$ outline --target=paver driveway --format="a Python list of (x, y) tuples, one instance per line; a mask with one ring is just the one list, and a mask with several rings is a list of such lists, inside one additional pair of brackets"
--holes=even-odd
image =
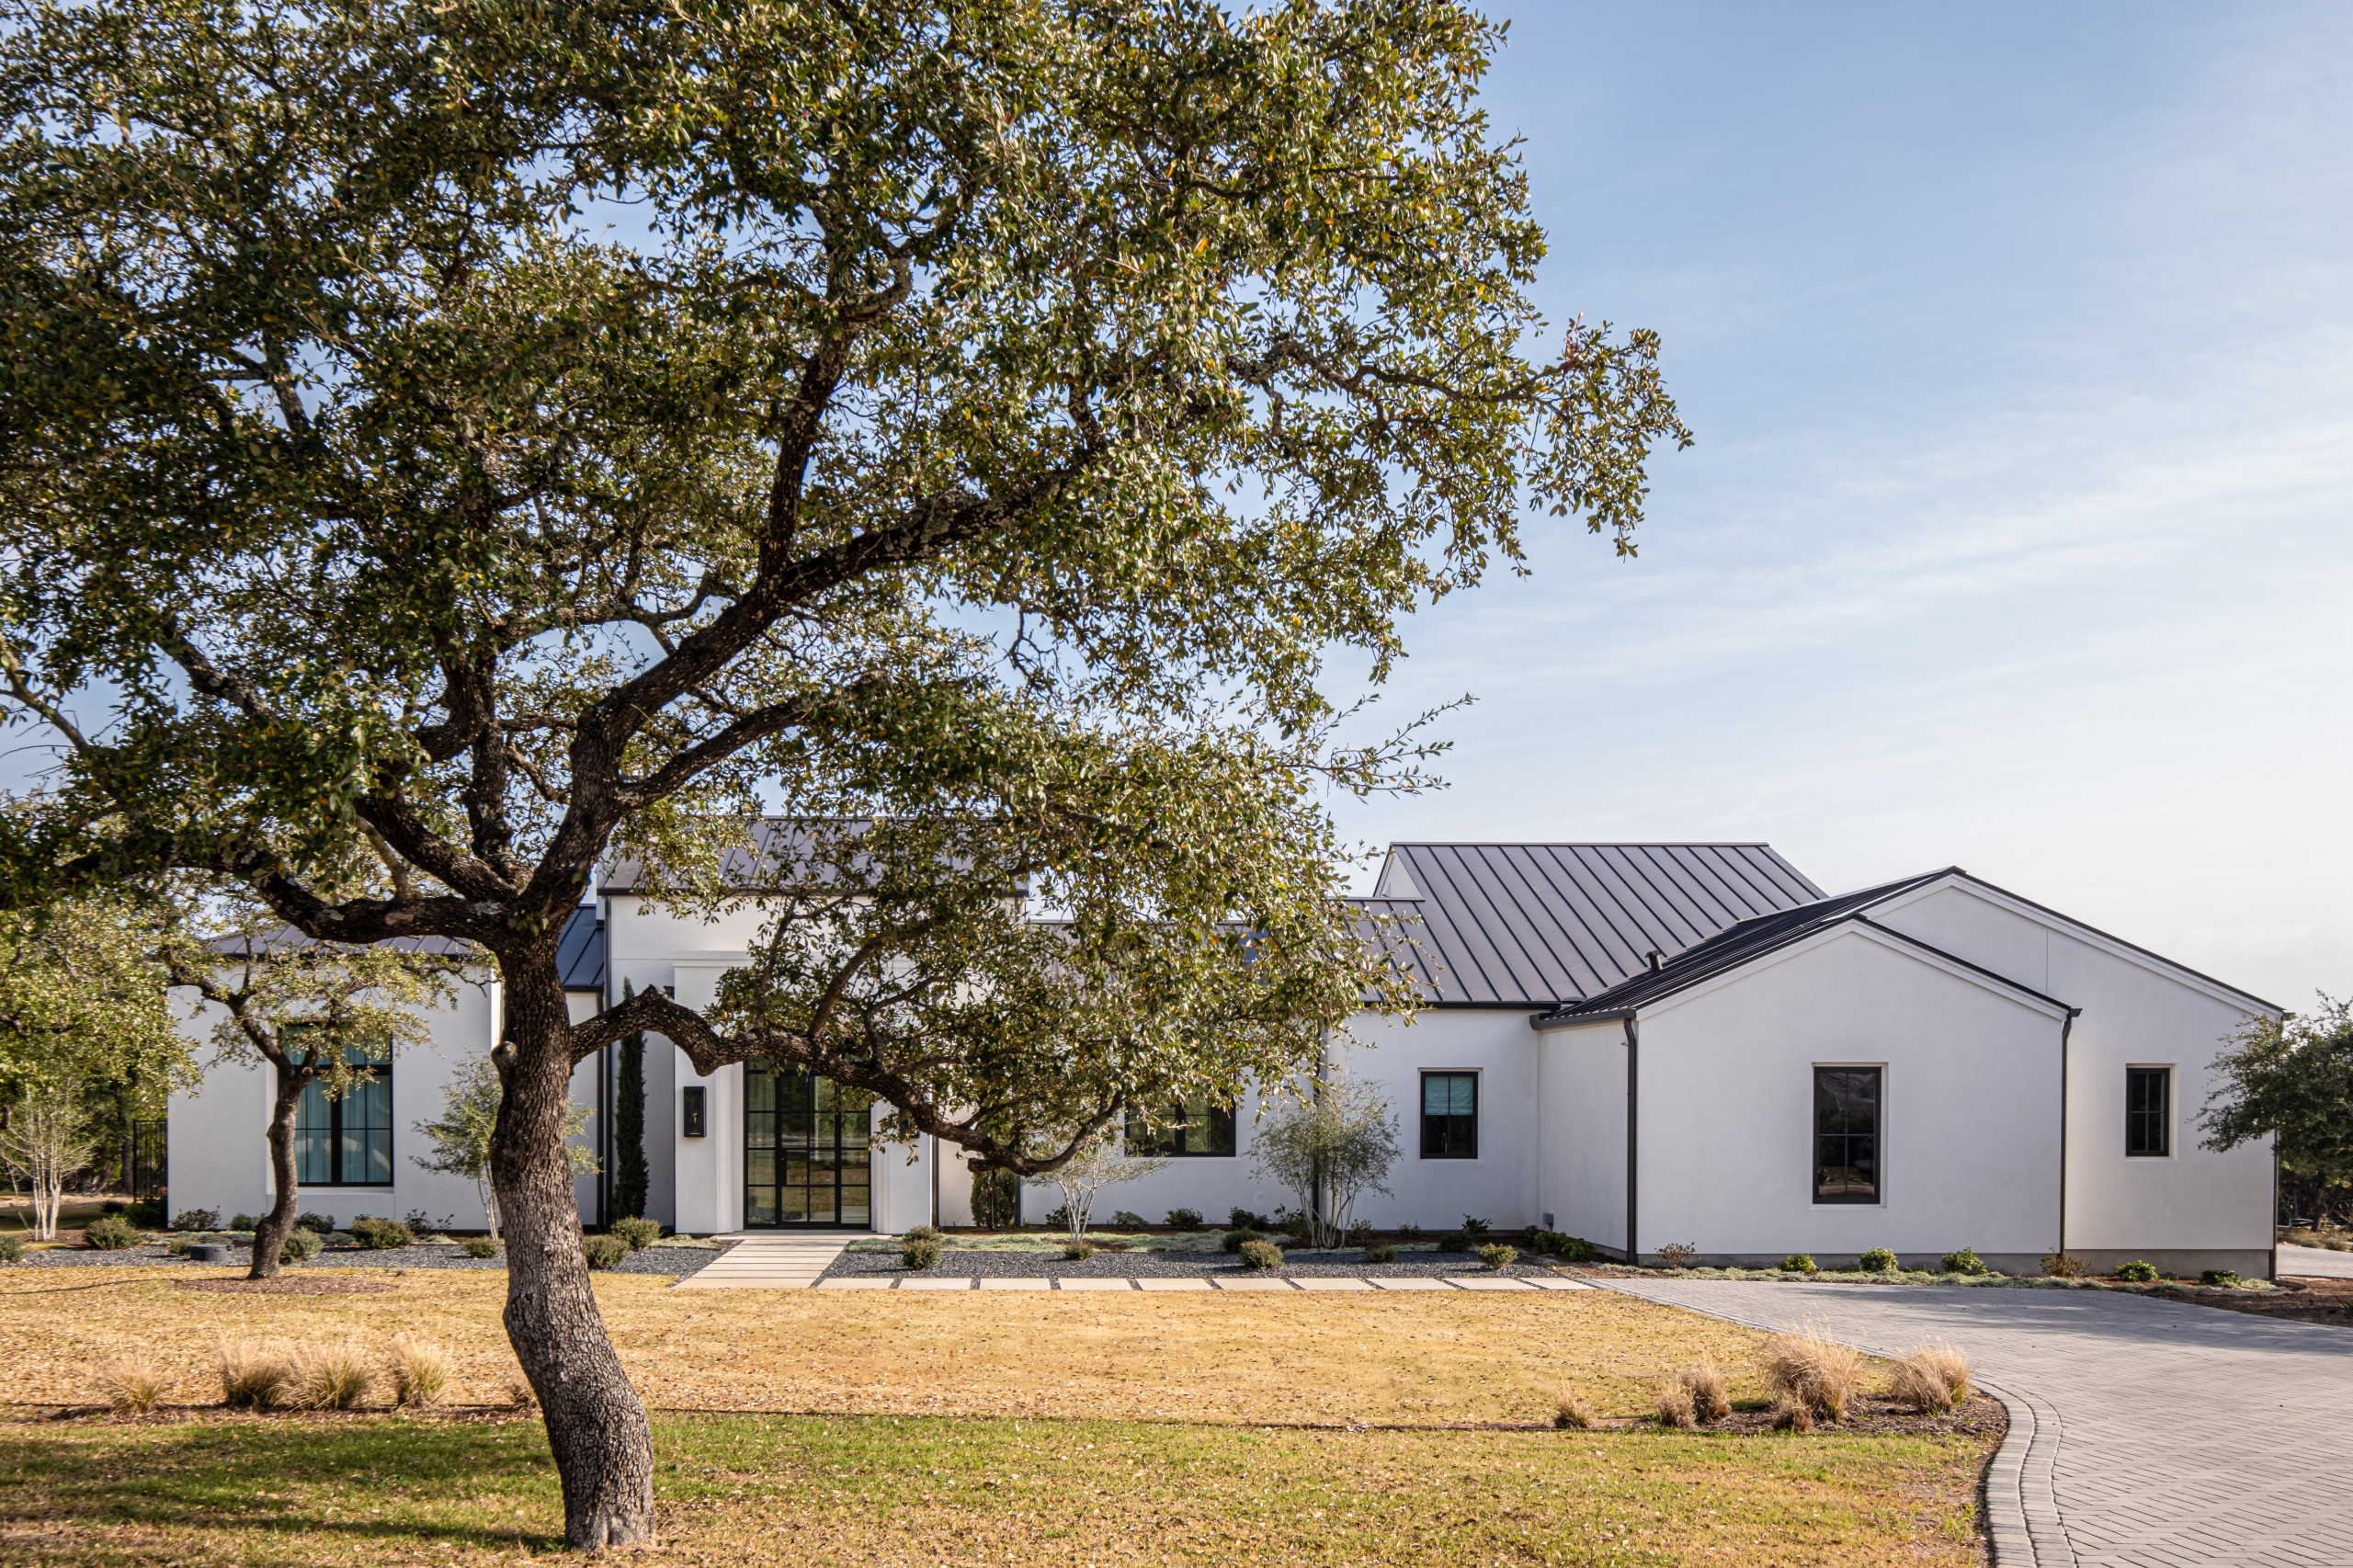
[(2036, 1529), (2030, 1555), (2009, 1542), (2001, 1562), (2109, 1565), (2264, 1564), (2353, 1566), (2353, 1329), (2299, 1324), (2107, 1292), (1687, 1281), (1611, 1281), (1648, 1299), (1778, 1327), (1816, 1317), (1839, 1335), (1870, 1348), (1899, 1351), (1922, 1339), (1945, 1338), (1965, 1349), (1986, 1380), (2033, 1405), (2036, 1451), (2028, 1459), (2029, 1523), (2040, 1477), (2048, 1477), (2058, 1530)]

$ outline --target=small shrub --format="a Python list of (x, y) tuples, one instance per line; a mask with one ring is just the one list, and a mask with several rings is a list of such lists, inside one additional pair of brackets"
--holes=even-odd
[(1965, 1354), (1946, 1344), (1917, 1346), (1892, 1368), (1886, 1389), (1887, 1395), (1918, 1414), (1940, 1414), (1950, 1410), (1956, 1403), (1968, 1399), (1970, 1370)]
[(1125, 1210), (1116, 1210), (1112, 1219), (1112, 1226), (1122, 1229), (1136, 1230), (1147, 1228), (1150, 1222), (1139, 1214)]
[(1571, 1235), (1562, 1237), (1556, 1248), (1556, 1255), (1565, 1262), (1575, 1263), (1588, 1262), (1597, 1255), (1594, 1244), (1583, 1238)]
[(1660, 1427), (1669, 1429), (1689, 1429), (1697, 1426), (1691, 1391), (1677, 1380), (1669, 1379), (1661, 1381), (1654, 1390), (1654, 1414)]
[(1483, 1267), (1489, 1271), (1501, 1271), (1509, 1267), (1516, 1262), (1518, 1256), (1518, 1249), (1506, 1244), (1496, 1244), (1481, 1246), (1478, 1255)]
[(1093, 1258), (1097, 1249), (1094, 1244), (1085, 1240), (1076, 1240), (1065, 1244), (1063, 1249), (1063, 1256), (1065, 1261), (1084, 1262)]
[(937, 1227), (926, 1224), (911, 1228), (903, 1233), (903, 1239), (926, 1239), (944, 1242), (945, 1233)]
[(1394, 1228), (1393, 1233), (1400, 1241), (1410, 1241), (1418, 1240), (1424, 1233), (1420, 1226), (1409, 1222), (1400, 1224)]
[(441, 1403), (454, 1370), (449, 1357), (440, 1346), (415, 1340), (405, 1334), (393, 1335), (386, 1346), (386, 1372), (392, 1383), (394, 1404), (406, 1407), (430, 1406)]
[(421, 1210), (411, 1210), (403, 1220), (415, 1233), (423, 1234), (443, 1228), (449, 1223), (454, 1223), (454, 1219), (448, 1220), (438, 1225), (430, 1216)]
[(1462, 1233), (1472, 1237), (1485, 1236), (1491, 1228), (1489, 1222), (1485, 1220), (1465, 1215), (1460, 1228)]
[(1070, 1215), (1068, 1206), (1064, 1204), (1057, 1207), (1044, 1215), (1040, 1222), (1044, 1229), (1067, 1231), (1070, 1227)]
[(1246, 1230), (1263, 1233), (1273, 1230), (1273, 1222), (1265, 1216), (1237, 1206), (1229, 1211), (1229, 1229), (1235, 1231)]
[(1662, 1244), (1656, 1248), (1657, 1256), (1667, 1267), (1679, 1269), (1687, 1267), (1697, 1256), (1699, 1250), (1695, 1244), (1687, 1243), (1672, 1243)]
[(1456, 1231), (1441, 1237), (1434, 1244), (1435, 1250), (1440, 1253), (1466, 1253), (1472, 1251), (1474, 1244), (1474, 1238), (1471, 1233)]
[(374, 1369), (356, 1346), (297, 1346), (291, 1359), (291, 1403), (301, 1408), (314, 1410), (347, 1410), (366, 1402), (374, 1381)]
[(192, 1209), (184, 1211), (173, 1221), (170, 1229), (178, 1232), (210, 1232), (220, 1228), (220, 1216), (217, 1210), (206, 1209)]
[(1786, 1256), (1779, 1267), (1782, 1271), (1802, 1273), (1811, 1275), (1819, 1271), (1817, 1263), (1812, 1256), (1800, 1253)]
[(1251, 1229), (1238, 1229), (1225, 1233), (1221, 1241), (1222, 1250), (1229, 1254), (1238, 1253), (1245, 1244), (1267, 1239), (1263, 1233)]
[(1310, 1216), (1303, 1213), (1285, 1213), (1279, 1217), (1276, 1228), (1281, 1233), (1296, 1241), (1304, 1242), (1310, 1238), (1313, 1230), (1313, 1222)]
[(1281, 1267), (1283, 1261), (1283, 1256), (1279, 1247), (1268, 1240), (1260, 1239), (1243, 1243), (1239, 1249), (1239, 1258), (1243, 1267), (1254, 1270), (1265, 1270)]
[(2144, 1283), (2154, 1282), (2159, 1277), (2158, 1271), (2153, 1265), (2142, 1260), (2130, 1260), (2118, 1266), (2114, 1273), (2118, 1278), (2124, 1281)]
[(320, 1236), (314, 1233), (298, 1228), (290, 1232), (283, 1241), (280, 1251), (281, 1260), (304, 1261), (318, 1256), (324, 1246)]
[(224, 1403), (233, 1407), (267, 1410), (280, 1407), (291, 1399), (294, 1373), (280, 1349), (248, 1340), (222, 1343), (219, 1349), (219, 1366)]
[(903, 1266), (907, 1269), (919, 1271), (935, 1267), (941, 1257), (942, 1246), (938, 1238), (909, 1236), (902, 1241), (900, 1250)]
[(0, 1233), (0, 1263), (15, 1264), (22, 1261), (28, 1251), (25, 1234), (21, 1232)]
[(131, 1356), (113, 1358), (94, 1369), (94, 1381), (110, 1407), (117, 1414), (149, 1414), (158, 1407), (165, 1380), (151, 1364)]
[(2086, 1265), (2078, 1258), (2071, 1255), (2055, 1254), (2044, 1256), (2041, 1260), (2042, 1272), (2047, 1277), (2064, 1278), (2082, 1278), (2087, 1272)]
[(1812, 1431), (1813, 1416), (1810, 1407), (1802, 1401), (1785, 1396), (1776, 1400), (1771, 1409), (1771, 1424), (1775, 1429), (1788, 1430), (1802, 1434)]
[(131, 1206), (124, 1200), (108, 1199), (101, 1204), (102, 1213), (108, 1215), (123, 1214)]
[(165, 1219), (165, 1201), (160, 1197), (132, 1201), (124, 1208), (123, 1216), (132, 1225), (145, 1229), (159, 1229), (164, 1227)]
[(1854, 1396), (1863, 1360), (1859, 1351), (1830, 1337), (1825, 1331), (1809, 1322), (1800, 1331), (1777, 1334), (1768, 1344), (1759, 1367), (1768, 1390), (1806, 1405), (1815, 1415), (1834, 1423), (1841, 1419), (1847, 1403)]
[(1358, 1221), (1347, 1226), (1344, 1234), (1345, 1241), (1352, 1244), (1362, 1244), (1374, 1234), (1374, 1228), (1369, 1221)]
[(660, 1222), (647, 1219), (633, 1217), (615, 1221), (608, 1228), (610, 1233), (623, 1240), (632, 1252), (642, 1250), (659, 1241), (661, 1237)]
[(461, 1249), (468, 1256), (479, 1259), (486, 1259), (496, 1256), (500, 1249), (500, 1244), (497, 1239), (488, 1236), (469, 1238), (460, 1244)]
[(300, 1214), (295, 1222), (295, 1228), (323, 1237), (335, 1233), (335, 1226), (334, 1216), (328, 1214), (311, 1212)]
[(1597, 1413), (1588, 1402), (1575, 1390), (1564, 1388), (1559, 1392), (1552, 1424), (1557, 1430), (1590, 1430), (1597, 1418)]
[(404, 1221), (389, 1219), (360, 1217), (352, 1221), (349, 1233), (360, 1246), (377, 1250), (390, 1250), (412, 1245), (416, 1237)]
[(1945, 1256), (1942, 1260), (1942, 1268), (1945, 1273), (1981, 1276), (1990, 1273), (1990, 1269), (1971, 1247), (1965, 1246), (1958, 1251)]
[(592, 1269), (607, 1270), (614, 1268), (629, 1256), (630, 1250), (627, 1243), (619, 1236), (608, 1234), (595, 1234), (584, 1237), (583, 1249), (587, 1267)]
[(231, 1218), (227, 1228), (233, 1232), (253, 1232), (258, 1228), (260, 1221), (257, 1217), (244, 1213), (238, 1213)]
[(1731, 1414), (1731, 1405), (1722, 1375), (1711, 1362), (1701, 1361), (1688, 1364), (1677, 1371), (1677, 1381), (1688, 1395), (1694, 1418), (1703, 1424), (1724, 1418)]
[(1365, 1261), (1369, 1264), (1389, 1264), (1397, 1261), (1400, 1250), (1394, 1244), (1366, 1246), (1364, 1253)]
[(1881, 1247), (1875, 1247), (1861, 1254), (1858, 1261), (1859, 1267), (1862, 1272), (1878, 1273), (1893, 1272), (1899, 1267), (1899, 1260), (1892, 1250)]
[(2210, 1268), (2201, 1272), (2200, 1278), (2201, 1285), (2211, 1287), (2234, 1287), (2243, 1283), (2242, 1278), (2235, 1271), (2225, 1268)]
[(1202, 1228), (1204, 1221), (1201, 1213), (1188, 1208), (1177, 1208), (1168, 1211), (1165, 1217), (1165, 1223), (1171, 1228), (1182, 1231), (1197, 1231)]
[(91, 1222), (85, 1230), (85, 1243), (87, 1247), (97, 1250), (122, 1250), (140, 1245), (143, 1238), (140, 1231), (120, 1216), (108, 1215)]

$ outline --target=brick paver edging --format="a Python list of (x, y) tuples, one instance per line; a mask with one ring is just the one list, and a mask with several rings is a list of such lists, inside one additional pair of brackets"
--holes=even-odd
[[(2007, 1415), (2007, 1433), (1989, 1465), (1983, 1484), (1984, 1523), (1994, 1562), (2000, 1568), (2075, 1568), (2077, 1558), (2063, 1529), (2055, 1494), (2054, 1477), (2062, 1428), (2057, 1412), (2045, 1401), (1972, 1377), (1972, 1385), (2002, 1402)], [(1787, 1324), (1673, 1301), (1668, 1304), (1767, 1332), (1782, 1332)], [(1595, 1278), (1596, 1285), (1649, 1301), (1651, 1298), (1619, 1280)], [(1894, 1359), (1902, 1353), (1865, 1344), (1857, 1346), (1870, 1355)]]

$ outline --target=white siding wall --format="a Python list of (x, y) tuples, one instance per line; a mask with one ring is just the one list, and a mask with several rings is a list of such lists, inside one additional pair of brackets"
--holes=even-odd
[[(1946, 884), (1880, 916), (1882, 923), (2082, 1008), (2069, 1039), (2067, 1248), (2098, 1266), (2133, 1256), (2173, 1267), (2176, 1254), (2230, 1252), (2244, 1255), (2233, 1266), (2250, 1273), (2272, 1245), (2273, 1159), (2267, 1141), (2221, 1153), (2200, 1148), (2198, 1117), (2214, 1085), (2207, 1070), (2224, 1040), (2252, 1016), (2230, 996), (2042, 919), (1965, 883)], [(2134, 1064), (2174, 1067), (2172, 1153), (2164, 1159), (2125, 1156), (2125, 1069)]]
[[(1648, 1256), (1664, 1242), (1692, 1243), (1704, 1256), (1770, 1259), (1796, 1251), (1848, 1260), (1871, 1246), (1888, 1246), (1909, 1260), (1971, 1245), (1997, 1267), (2031, 1268), (2058, 1240), (2060, 1017), (1853, 927), (1843, 927), (1665, 1003), (1641, 1018), (1637, 1247)], [(1817, 1205), (1811, 1200), (1813, 1068), (1836, 1063), (1884, 1064), (1878, 1205)]]
[(1612, 1020), (1536, 1035), (1542, 1062), (1543, 1154), (1539, 1209), (1553, 1213), (1555, 1230), (1611, 1248), (1623, 1247), (1625, 1210), (1625, 1035), (1620, 1022)]

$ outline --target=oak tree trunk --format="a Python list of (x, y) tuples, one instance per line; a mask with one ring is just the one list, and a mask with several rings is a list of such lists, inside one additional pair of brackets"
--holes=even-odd
[(505, 1036), (494, 1056), (506, 1087), (492, 1144), (492, 1173), (505, 1235), (510, 1286), (504, 1318), (512, 1346), (540, 1402), (564, 1495), (567, 1544), (584, 1551), (655, 1545), (651, 1434), (645, 1411), (608, 1337), (591, 1287), (563, 1130), (572, 1071), (567, 1016), (551, 946), (545, 953), (501, 963), (506, 994)]
[(298, 1213), (299, 1197), (294, 1150), (297, 1114), (301, 1096), (313, 1074), (289, 1065), (273, 1063), (275, 1085), (272, 1112), (267, 1134), (276, 1193), (275, 1205), (256, 1229), (248, 1278), (259, 1280), (277, 1277), (280, 1272), (282, 1250)]

